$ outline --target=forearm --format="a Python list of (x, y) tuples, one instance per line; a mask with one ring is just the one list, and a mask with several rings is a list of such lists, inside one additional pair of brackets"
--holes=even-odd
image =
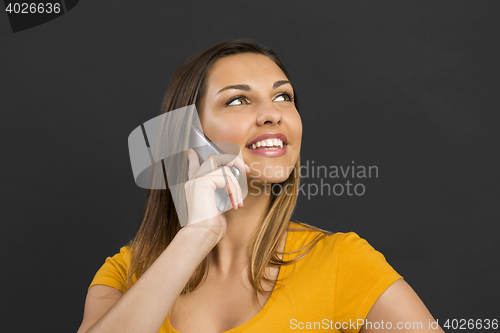
[(122, 333), (133, 332), (157, 333), (177, 298), (195, 270), (213, 247), (213, 242), (209, 241), (203, 232), (194, 228), (183, 228), (175, 237), (168, 247), (138, 280), (86, 333), (111, 332), (118, 332)]

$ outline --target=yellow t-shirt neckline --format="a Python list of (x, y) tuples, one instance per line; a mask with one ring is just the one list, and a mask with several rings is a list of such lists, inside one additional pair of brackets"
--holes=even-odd
[[(245, 331), (251, 327), (259, 322), (273, 305), (278, 297), (280, 293), (282, 288), (278, 288), (278, 283), (283, 280), (286, 275), (288, 265), (284, 265), (279, 268), (278, 278), (272, 293), (262, 309), (252, 318), (248, 321), (241, 325), (229, 330), (221, 332), (224, 333), (237, 333)], [(294, 242), (289, 238), (293, 238), (294, 232), (287, 232), (285, 243), (285, 248), (282, 260), (286, 261), (289, 260), (290, 245)], [(170, 315), (167, 315), (167, 317), (163, 325), (164, 325), (168, 332), (177, 333), (183, 333), (176, 330), (173, 327), (170, 322)], [(291, 222), (290, 221), (289, 226), (295, 223)]]
[[(309, 325), (316, 330), (316, 324), (323, 325), (324, 319), (331, 323), (342, 324), (361, 319), (365, 319), (370, 309), (380, 295), (393, 283), (402, 277), (389, 265), (383, 254), (374, 249), (369, 243), (354, 232), (337, 232), (320, 240), (304, 258), (293, 264), (280, 266), (277, 281), (269, 298), (261, 310), (251, 319), (239, 326), (224, 332), (226, 333), (259, 332), (291, 332)], [(131, 258), (130, 248), (124, 245), (118, 254), (108, 258), (96, 274), (89, 287), (96, 285), (105, 285), (125, 292), (122, 283), (127, 276)], [(297, 257), (302, 250), (319, 236), (320, 232), (311, 230), (300, 223), (290, 222), (285, 242), (283, 260), (288, 261)], [(160, 333), (182, 333), (173, 328), (167, 315), (161, 327)], [(359, 332), (359, 328), (350, 327), (346, 329), (333, 329), (337, 332), (354, 333)]]

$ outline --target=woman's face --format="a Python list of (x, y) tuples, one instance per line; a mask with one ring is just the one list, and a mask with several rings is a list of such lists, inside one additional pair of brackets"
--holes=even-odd
[[(203, 131), (214, 142), (231, 142), (237, 144), (242, 152), (243, 159), (252, 170), (248, 177), (259, 180), (263, 183), (277, 183), (286, 180), (292, 171), (300, 152), (302, 132), (302, 123), (293, 98), (294, 90), (282, 70), (268, 57), (260, 54), (248, 53), (243, 53), (222, 58), (213, 65), (208, 75), (206, 93), (200, 101), (198, 108)], [(274, 149), (269, 148), (269, 143), (280, 145), (280, 141), (275, 141), (274, 138), (282, 138), (283, 148)], [(259, 142), (255, 147), (262, 143), (264, 139), (267, 148), (252, 149), (251, 144), (255, 141)], [(269, 137), (258, 137), (269, 133)]]

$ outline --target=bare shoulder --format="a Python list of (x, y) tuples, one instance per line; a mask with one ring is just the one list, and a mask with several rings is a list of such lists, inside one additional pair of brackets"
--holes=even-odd
[[(370, 310), (366, 318), (365, 323), (360, 331), (361, 333), (384, 332), (394, 332), (397, 327), (398, 323), (411, 323), (412, 327), (408, 329), (404, 327), (400, 328), (406, 332), (417, 332), (421, 333), (428, 332), (445, 332), (439, 327), (429, 327), (429, 323), (436, 322), (420, 298), (405, 280), (399, 279), (392, 284), (377, 300)], [(384, 321), (385, 327), (378, 326)], [(389, 324), (393, 327), (388, 328)], [(369, 323), (372, 323), (371, 327)]]

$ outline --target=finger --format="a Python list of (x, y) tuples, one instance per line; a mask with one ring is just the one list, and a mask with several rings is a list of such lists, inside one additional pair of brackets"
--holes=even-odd
[(223, 174), (225, 178), (226, 184), (227, 184), (226, 189), (230, 198), (233, 209), (237, 210), (238, 208), (238, 200), (239, 200), (237, 195), (238, 191), (237, 192), (237, 187), (235, 184), (235, 180), (236, 180), (234, 176), (230, 170), (229, 167), (225, 166), (221, 167), (221, 171)]
[(235, 166), (239, 169), (241, 173), (247, 173), (247, 168), (243, 160), (240, 156), (229, 154), (211, 154), (207, 160), (209, 160), (207, 163), (207, 167), (203, 168), (206, 172), (205, 168), (208, 168), (212, 171), (223, 165), (231, 166)]
[(241, 156), (237, 156), (233, 155), (233, 160), (230, 162), (226, 164), (229, 166), (235, 166), (239, 169), (241, 174), (245, 174), (249, 172), (250, 170), (250, 169), (244, 162)]
[(188, 159), (188, 175), (189, 179), (194, 178), (192, 177), (196, 174), (200, 167), (200, 165), (197, 153), (192, 149), (190, 148), (187, 153)]
[[(239, 202), (241, 202), (241, 206), (243, 207), (243, 196), (241, 187), (239, 182), (238, 181), (237, 179), (236, 181), (238, 186), (237, 186), (239, 197)], [(247, 165), (245, 164), (244, 164), (245, 166)], [(241, 177), (240, 178), (241, 180)]]
[(227, 192), (231, 202), (232, 207), (237, 210), (237, 200), (238, 202), (237, 193), (237, 189), (239, 185), (236, 180), (232, 172), (230, 172), (228, 167), (221, 167), (221, 168), (211, 173), (207, 174), (202, 177), (196, 178), (202, 181), (208, 181), (211, 188), (214, 190), (217, 188), (225, 188)]
[[(231, 172), (230, 173), (230, 177), (232, 181), (235, 185), (236, 191), (235, 195), (236, 205), (239, 207), (241, 199), (242, 199), (242, 194), (241, 187), (238, 181), (239, 180), (235, 178), (237, 177)], [(228, 165), (227, 167), (228, 169), (232, 171), (232, 170)]]
[(234, 187), (236, 190), (235, 197), (236, 205), (239, 209), (239, 203), (242, 202), (242, 192), (241, 187), (238, 181), (233, 173), (231, 172), (229, 175), (229, 177), (234, 185)]
[[(222, 167), (215, 171), (207, 174), (202, 177), (196, 177), (196, 179), (200, 179), (207, 180), (211, 181), (212, 186), (210, 186), (214, 191), (218, 188), (225, 188), (232, 183), (237, 182), (234, 176), (228, 167), (224, 170), (225, 176), (222, 171)], [(233, 188), (232, 193), (237, 193), (236, 187), (234, 185)]]
[(230, 200), (232, 208), (235, 209), (234, 206), (233, 200), (231, 196), (231, 190), (229, 186), (229, 181), (225, 171), (225, 167), (221, 167), (220, 170), (222, 172), (224, 179), (225, 184), (226, 182), (225, 188), (228, 194), (228, 196)]

